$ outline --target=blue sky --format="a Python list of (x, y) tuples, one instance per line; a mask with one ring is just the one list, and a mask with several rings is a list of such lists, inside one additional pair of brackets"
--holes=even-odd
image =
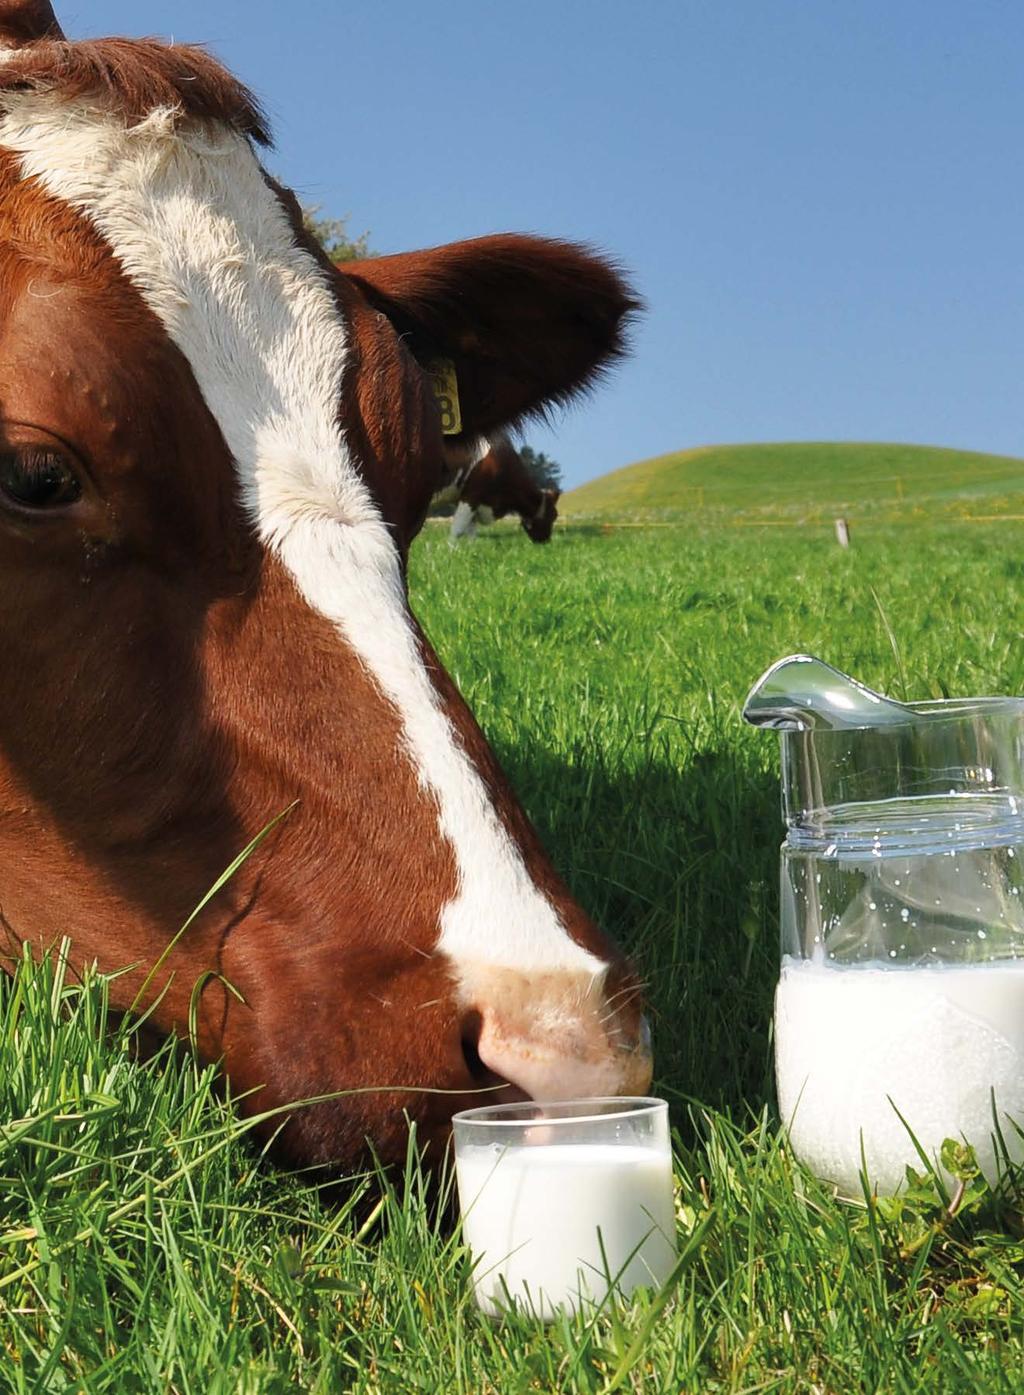
[(153, 33), (207, 43), (265, 99), (278, 141), (270, 166), (305, 199), (371, 233), (374, 248), (386, 253), (509, 228), (586, 240), (613, 253), (629, 268), (650, 309), (635, 335), (633, 357), (593, 398), (527, 439), (560, 460), (571, 483), (653, 454), (704, 443), (788, 439), (912, 440), (1024, 455), (1024, 7), (1016, 0), (604, 0), (391, 0), (55, 0), (71, 36)]

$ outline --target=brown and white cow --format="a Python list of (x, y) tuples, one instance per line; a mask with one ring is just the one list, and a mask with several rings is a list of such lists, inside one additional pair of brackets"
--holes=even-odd
[[(557, 515), (558, 489), (539, 487), (505, 433), (499, 433), (484, 443), (486, 449), (477, 461), (464, 470), (451, 489), (451, 497), (456, 504), (450, 531), (450, 542), (455, 543), (461, 538), (475, 536), (477, 522), (486, 524), (514, 513), (520, 517), (522, 527), (534, 543), (549, 542)], [(448, 497), (448, 490), (441, 497)]]
[[(127, 972), (113, 983), (118, 1006), (128, 1007), (157, 964), (147, 995), (160, 1030), (186, 1033), (191, 995), (198, 986), (197, 1044), (254, 1112), (350, 1090), (292, 1114), (278, 1147), (292, 1161), (344, 1163), (370, 1139), (386, 1159), (403, 1151), (407, 1111), (427, 1138), (445, 1136), (452, 1111), (479, 1095), (548, 1097), (643, 1090), (651, 1073), (634, 975), (556, 875), (480, 732), (408, 608), (403, 558), (449, 462), (424, 366), (444, 354), (458, 371), (466, 433), (452, 450), (579, 390), (617, 353), (633, 300), (613, 267), (574, 246), (507, 235), (364, 263), (340, 275), (304, 236), (296, 202), (265, 175), (255, 152), (267, 136), (252, 96), (202, 50), (147, 41), (65, 42), (45, 0), (0, 0), (0, 913), (12, 949), (72, 936), (74, 961)], [(290, 805), (295, 807), (160, 965), (177, 927), (233, 856)]]

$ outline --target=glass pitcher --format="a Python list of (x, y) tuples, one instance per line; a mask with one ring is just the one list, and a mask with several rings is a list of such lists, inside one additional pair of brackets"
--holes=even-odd
[(781, 733), (783, 813), (788, 832), (782, 847), (781, 898), (782, 966), (775, 1007), (776, 1072), (780, 1111), (796, 1152), (813, 1170), (851, 1196), (863, 1195), (862, 1172), (872, 1188), (892, 1193), (904, 1182), (907, 1164), (923, 1171), (919, 1148), (936, 1164), (945, 1138), (969, 1141), (990, 1180), (1006, 1162), (1024, 1159), (1024, 713), (1024, 699), (998, 698), (900, 703), (883, 697), (811, 656), (799, 655), (779, 661), (757, 682), (744, 707), (745, 720)]

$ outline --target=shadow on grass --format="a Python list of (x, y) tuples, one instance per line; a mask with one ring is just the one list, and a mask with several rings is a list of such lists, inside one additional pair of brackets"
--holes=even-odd
[(655, 1036), (657, 1087), (680, 1106), (673, 1112), (682, 1124), (688, 1102), (712, 1105), (742, 1117), (774, 1100), (770, 1040), (772, 1001), (778, 970), (778, 850), (782, 835), (777, 777), (744, 763), (735, 751), (694, 752), (682, 769), (653, 759), (638, 769), (611, 769), (594, 749), (575, 765), (525, 743), (499, 755), (556, 865), (582, 904), (630, 953), (646, 981)]

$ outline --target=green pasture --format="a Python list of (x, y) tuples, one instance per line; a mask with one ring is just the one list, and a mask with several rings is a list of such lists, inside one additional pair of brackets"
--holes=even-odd
[(909, 526), (946, 521), (985, 522), (1011, 513), (1024, 520), (1024, 459), (923, 446), (867, 443), (802, 442), (703, 447), (669, 454), (618, 469), (565, 495), (562, 512), (576, 518), (680, 520), (695, 515), (741, 525), (806, 525), (844, 516), (851, 520)]
[[(824, 527), (736, 528), (709, 504), (686, 524), (646, 528), (574, 523), (543, 548), (500, 526), (452, 553), (436, 526), (413, 551), (413, 600), (580, 901), (630, 948), (649, 984), (659, 1090), (671, 1101), (676, 1132), (680, 1274), (670, 1294), (642, 1296), (625, 1310), (542, 1328), (520, 1317), (492, 1325), (474, 1312), (459, 1235), (426, 1192), (414, 1159), (401, 1176), (355, 1178), (330, 1195), (261, 1163), (212, 1087), (212, 1073), (166, 1055), (140, 1066), (124, 1033), (106, 1031), (102, 982), (75, 983), (56, 965), (25, 969), (0, 994), (0, 1389), (22, 1392), (178, 1392), (201, 1395), (271, 1392), (681, 1392), (1020, 1392), (1024, 1374), (1024, 1215), (1015, 1189), (995, 1197), (968, 1174), (955, 1216), (927, 1178), (900, 1203), (843, 1205), (792, 1160), (774, 1116), (769, 1022), (777, 957), (778, 742), (739, 723), (742, 697), (769, 660), (806, 649), (901, 697), (1024, 691), (1024, 561), (1019, 524), (940, 521), (925, 529), (875, 520), (842, 552)], [(1024, 512), (1004, 476), (1002, 513)], [(794, 506), (778, 486), (779, 511)]]

